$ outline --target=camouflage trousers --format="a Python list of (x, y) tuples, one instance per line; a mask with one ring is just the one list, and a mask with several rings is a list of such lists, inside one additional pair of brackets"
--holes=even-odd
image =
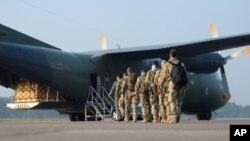
[(121, 118), (121, 114), (119, 108), (119, 97), (121, 97), (117, 94), (115, 94), (115, 105), (116, 109), (117, 119), (120, 120)]
[(124, 94), (121, 94), (120, 98), (119, 99), (118, 105), (120, 113), (121, 118), (125, 117), (124, 116), (125, 110), (125, 98)]
[(157, 97), (156, 92), (155, 94), (152, 90), (150, 93), (149, 91), (150, 97), (150, 103), (151, 109), (151, 113), (153, 117), (153, 121), (156, 122), (158, 122), (158, 118), (157, 103)]
[(142, 116), (143, 120), (150, 120), (148, 119), (149, 117), (149, 104), (147, 100), (147, 95), (143, 94), (139, 94), (140, 97), (141, 107)]
[(165, 105), (164, 99), (165, 101), (165, 95), (164, 94), (160, 94), (158, 95), (159, 109), (159, 116), (158, 114), (159, 118), (159, 122), (165, 122), (166, 117), (166, 113), (164, 112), (166, 111), (165, 108), (166, 110)]
[(133, 91), (129, 91), (129, 89), (126, 93), (125, 100), (125, 116), (124, 121), (129, 121), (130, 117), (130, 113), (131, 103), (132, 103), (133, 119), (134, 122), (137, 121), (138, 113), (137, 111), (138, 97), (136, 94), (135, 96)]
[(167, 88), (169, 87), (165, 86), (163, 87), (158, 87), (158, 91), (159, 95), (158, 94), (159, 108), (159, 121), (162, 122), (166, 122), (167, 116), (166, 112), (167, 112), (168, 101), (167, 97), (168, 99), (168, 90)]
[(181, 113), (182, 99), (183, 91), (184, 89), (182, 88), (176, 89), (175, 90), (174, 85), (172, 81), (169, 82), (168, 94), (166, 111), (167, 117), (167, 123), (177, 123), (179, 118), (180, 118)]

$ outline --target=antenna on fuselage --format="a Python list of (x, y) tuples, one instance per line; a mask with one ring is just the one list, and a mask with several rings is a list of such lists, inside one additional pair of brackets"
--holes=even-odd
[(121, 49), (121, 47), (118, 43), (117, 45), (117, 48), (120, 49)]

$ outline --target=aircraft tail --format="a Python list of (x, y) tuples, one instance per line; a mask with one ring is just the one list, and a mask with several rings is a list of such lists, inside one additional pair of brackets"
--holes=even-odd
[(49, 48), (54, 49), (60, 50), (60, 49), (48, 44), (36, 39), (22, 33), (10, 28), (5, 26), (1, 24), (0, 25), (0, 42), (13, 43), (29, 45), (39, 47)]

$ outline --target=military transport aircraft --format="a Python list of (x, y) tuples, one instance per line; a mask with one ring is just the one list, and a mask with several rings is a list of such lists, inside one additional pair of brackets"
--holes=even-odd
[(0, 25), (0, 84), (5, 87), (13, 89), (16, 93), (11, 103), (7, 103), (7, 107), (14, 109), (54, 109), (61, 113), (68, 114), (71, 121), (80, 121), (90, 118), (101, 118), (111, 115), (114, 108), (112, 99), (106, 95), (116, 75), (122, 74), (128, 66), (132, 67), (136, 73), (142, 69), (149, 70), (152, 60), (168, 59), (169, 49), (176, 49), (178, 53), (180, 60), (184, 62), (189, 73), (190, 81), (190, 87), (184, 99), (183, 108), (183, 113), (190, 114), (195, 114), (199, 120), (210, 120), (212, 116), (212, 112), (226, 104), (229, 100), (231, 96), (229, 90), (225, 73), (224, 66), (228, 60), (249, 54), (250, 48), (246, 48), (240, 51), (226, 57), (221, 56), (218, 51), (250, 45), (250, 34), (246, 34), (231, 36), (217, 38), (216, 27), (212, 23), (211, 28), (213, 32), (213, 39), (199, 41), (181, 44), (167, 44), (125, 48), (107, 49), (105, 41), (106, 37), (102, 36), (103, 50), (80, 53), (74, 53), (66, 52), (58, 48), (33, 38), (3, 25)]

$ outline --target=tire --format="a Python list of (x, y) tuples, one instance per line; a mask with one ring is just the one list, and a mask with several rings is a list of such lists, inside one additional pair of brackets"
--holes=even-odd
[(212, 116), (212, 113), (210, 112), (204, 112), (200, 113), (197, 113), (196, 116), (198, 120), (211, 120)]
[(73, 122), (76, 121), (85, 121), (85, 117), (84, 114), (70, 114), (69, 116), (69, 120)]
[(121, 119), (118, 119), (118, 117), (116, 113), (116, 110), (113, 110), (112, 115), (112, 119), (115, 121), (119, 121)]
[(76, 121), (85, 121), (85, 117), (84, 114), (76, 114)]
[(73, 114), (70, 114), (69, 116), (69, 120), (73, 122), (76, 121), (77, 121), (76, 118), (77, 117)]

